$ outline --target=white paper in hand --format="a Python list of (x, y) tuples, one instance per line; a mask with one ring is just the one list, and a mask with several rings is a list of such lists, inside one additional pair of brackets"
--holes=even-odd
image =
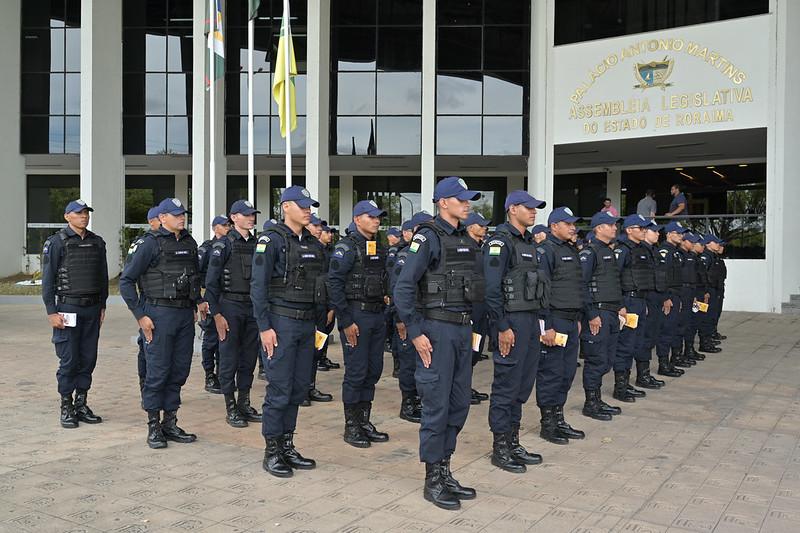
[(66, 327), (76, 327), (77, 317), (76, 313), (67, 313), (61, 312), (60, 315), (62, 316), (64, 325)]

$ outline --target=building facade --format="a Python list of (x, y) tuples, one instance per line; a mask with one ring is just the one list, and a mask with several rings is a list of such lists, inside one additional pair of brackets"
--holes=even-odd
[[(625, 214), (633, 212), (647, 189), (654, 189), (658, 215), (668, 211), (670, 185), (680, 183), (689, 197), (687, 225), (720, 234), (729, 241), (729, 310), (777, 311), (800, 287), (800, 252), (789, 242), (800, 197), (800, 149), (800, 102), (792, 93), (800, 84), (800, 37), (792, 29), (800, 20), (800, 5), (792, 0), (609, 0), (291, 0), (291, 11), (297, 63), (298, 127), (292, 135), (293, 178), (322, 200), (319, 215), (335, 225), (347, 224), (354, 201), (374, 198), (389, 214), (388, 224), (397, 225), (419, 209), (432, 209), (433, 184), (442, 176), (459, 175), (485, 194), (475, 208), (496, 224), (503, 220), (502, 202), (508, 191), (524, 187), (553, 205), (567, 205), (583, 216), (591, 216), (607, 197)], [(91, 226), (109, 242), (109, 264), (119, 267), (130, 238), (143, 227), (146, 209), (169, 195), (190, 203), (192, 231), (198, 239), (208, 236), (210, 219), (237, 198), (247, 197), (247, 1), (225, 1), (225, 75), (215, 86), (214, 145), (209, 144), (210, 106), (206, 82), (206, 0), (10, 0), (0, 25), (4, 77), (0, 93), (7, 103), (0, 111), (3, 211), (9, 219), (6, 252), (0, 256), (0, 276), (38, 270), (42, 241), (62, 224), (66, 199), (81, 196), (95, 208)], [(262, 0), (254, 30), (255, 199), (264, 219), (278, 214), (278, 197), (285, 184), (284, 145), (270, 91), (283, 1)], [(208, 175), (211, 150), (217, 160), (214, 179)]]

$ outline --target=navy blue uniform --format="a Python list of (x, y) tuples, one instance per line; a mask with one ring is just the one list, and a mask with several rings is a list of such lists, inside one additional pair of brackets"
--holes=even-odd
[[(528, 251), (522, 250), (518, 255), (520, 262), (529, 262), (534, 272), (536, 268), (536, 250), (530, 232), (520, 233), (518, 229), (509, 223), (498, 225), (495, 233), (483, 247), (482, 261), (486, 282), (486, 292), (485, 303), (488, 317), (494, 324), (492, 335), (512, 329), (516, 341), (506, 356), (500, 354), (499, 348), (493, 352), (494, 374), (490, 399), (489, 426), (493, 433), (507, 433), (520, 427), (522, 415), (522, 407), (528, 400), (532, 392), (538, 369), (540, 353), (538, 314), (533, 310), (510, 311), (506, 309), (508, 284), (504, 283), (515, 262), (515, 240), (528, 247)], [(524, 288), (516, 287), (521, 294), (513, 294), (515, 299), (533, 301), (523, 296)]]
[(314, 320), (314, 302), (295, 302), (276, 295), (275, 285), (282, 280), (290, 282), (314, 283), (314, 280), (302, 279), (287, 271), (287, 252), (289, 247), (284, 235), (294, 240), (293, 244), (304, 257), (300, 260), (319, 261), (320, 271), (322, 267), (321, 251), (317, 240), (305, 228), (299, 236), (281, 222), (265, 231), (258, 239), (252, 265), (251, 296), (259, 332), (274, 329), (277, 339), (272, 358), (265, 361), (265, 373), (267, 377), (266, 394), (263, 405), (262, 434), (271, 440), (295, 431), (299, 406), (307, 398), (314, 352), (315, 327)]
[[(342, 400), (345, 405), (353, 405), (362, 402), (372, 402), (375, 394), (375, 385), (379, 380), (383, 370), (383, 352), (386, 330), (384, 314), (385, 278), (385, 253), (377, 242), (374, 255), (367, 253), (367, 238), (357, 230), (338, 242), (331, 257), (328, 274), (328, 295), (330, 304), (335, 312), (341, 340), (345, 365), (345, 370), (342, 388)], [(348, 280), (352, 277), (351, 271), (357, 267), (357, 256), (361, 252), (364, 263), (364, 269), (373, 268), (381, 272), (384, 281), (378, 280), (380, 287), (374, 288), (381, 293), (367, 296), (367, 286), (355, 287), (348, 287), (349, 283), (360, 283)], [(356, 346), (349, 346), (344, 330), (355, 323), (360, 331)], [(380, 265), (370, 266), (374, 262)]]
[[(656, 250), (656, 270), (665, 272), (664, 276), (667, 280), (667, 292), (666, 297), (673, 303), (669, 314), (664, 315), (662, 310), (662, 318), (656, 341), (656, 355), (661, 359), (669, 356), (671, 348), (680, 342), (679, 329), (681, 311), (681, 287), (682, 283), (680, 275), (682, 270), (683, 255), (675, 245), (665, 242)], [(674, 277), (666, 272), (675, 273)]]
[[(442, 256), (442, 249), (437, 231), (427, 224), (435, 224), (439, 230), (450, 236), (459, 236), (471, 241), (461, 223), (455, 228), (438, 216), (432, 222), (421, 225), (411, 242), (405, 265), (399, 274), (394, 291), (394, 299), (400, 320), (406, 325), (409, 341), (424, 334), (429, 340), (433, 348), (429, 367), (425, 368), (421, 358), (417, 356), (415, 376), (417, 390), (422, 400), (419, 453), (421, 462), (435, 463), (451, 456), (455, 450), (457, 438), (467, 418), (470, 406), (472, 369), (471, 360), (471, 329), (470, 322), (471, 308), (469, 304), (447, 305), (436, 314), (427, 309), (427, 316), (418, 310), (417, 293), (420, 288), (420, 281), (427, 271), (436, 269)], [(477, 248), (473, 247), (463, 254), (469, 254), (474, 266)], [(436, 316), (447, 317), (450, 321), (432, 317)]]
[[(192, 295), (187, 287), (187, 294), (171, 303), (168, 298), (150, 297), (145, 286), (141, 295), (136, 288), (149, 269), (158, 266), (163, 252), (159, 241), (175, 238), (174, 234), (163, 228), (148, 232), (131, 245), (120, 280), (120, 294), (136, 319), (148, 316), (154, 324), (152, 341), (145, 344), (146, 374), (142, 395), (142, 405), (145, 411), (176, 411), (181, 404), (180, 391), (189, 375), (193, 350), (195, 306), (199, 301), (199, 266), (197, 262), (197, 244), (186, 230), (182, 230), (176, 240), (183, 246), (172, 252), (194, 270), (197, 296)], [(190, 279), (184, 283), (193, 283)]]
[(673, 350), (680, 350), (684, 345), (688, 346), (692, 346), (695, 332), (693, 305), (697, 280), (698, 256), (692, 251), (682, 251), (683, 262), (682, 269), (681, 310), (678, 319), (678, 325), (679, 337), (673, 343)]
[[(317, 330), (329, 336), (334, 327), (335, 321), (327, 322), (327, 317), (328, 313), (332, 308), (327, 298), (322, 302), (317, 302), (316, 315), (315, 321)], [(327, 340), (319, 350), (315, 349), (314, 357), (311, 372), (310, 390), (316, 388), (316, 379), (319, 362), (326, 358), (329, 343)], [(330, 257), (333, 251), (331, 245), (324, 245), (320, 244), (323, 252), (323, 256), (325, 276), (325, 282), (327, 285), (327, 274), (329, 266)]]
[[(474, 367), (481, 359), (481, 354), (487, 338), (490, 334), (490, 317), (488, 307), (486, 301), (473, 302), (472, 309), (472, 331), (481, 337), (478, 346), (478, 350), (472, 350), (472, 366)], [(482, 253), (476, 264), (476, 271), (482, 278), (484, 275), (484, 266), (483, 255)], [(482, 243), (478, 243), (478, 247), (482, 247)]]
[[(625, 372), (630, 371), (639, 343), (639, 339), (644, 333), (647, 321), (647, 312), (646, 291), (636, 290), (631, 290), (623, 285), (623, 301), (627, 314), (638, 314), (638, 324), (636, 328), (624, 326), (619, 335), (616, 354), (613, 366), (615, 372)], [(649, 253), (641, 245), (627, 239), (619, 240), (615, 252), (621, 276), (625, 276), (625, 271), (633, 269), (633, 254), (637, 254), (637, 260)]]
[[(656, 344), (659, 330), (661, 329), (664, 318), (663, 308), (665, 301), (670, 299), (668, 293), (659, 289), (667, 287), (656, 287), (655, 290), (647, 291), (645, 296), (646, 308), (646, 321), (645, 326), (641, 334), (639, 335), (637, 348), (634, 354), (635, 361), (640, 361), (649, 362), (652, 357), (652, 351)], [(656, 257), (656, 250), (654, 246), (642, 240), (641, 246), (647, 253), (655, 269), (657, 264)]]
[[(202, 332), (201, 358), (202, 366), (206, 373), (214, 372), (219, 361), (219, 341), (218, 336), (212, 315), (209, 313), (206, 318), (198, 322)], [(208, 269), (212, 246), (218, 239), (215, 237), (202, 243), (198, 248), (198, 259), (200, 270), (200, 275), (203, 282), (203, 286), (205, 289), (205, 280)]]
[[(213, 317), (220, 313), (225, 319), (229, 327), (224, 341), (219, 343), (220, 361), (219, 380), (223, 394), (230, 394), (236, 391), (247, 391), (251, 389), (259, 350), (258, 330), (249, 293), (250, 271), (252, 264), (252, 254), (234, 257), (232, 261), (246, 261), (245, 268), (233, 266), (226, 268), (233, 252), (233, 243), (251, 243), (257, 238), (250, 234), (245, 238), (234, 227), (226, 236), (213, 244), (205, 281), (206, 288), (205, 297), (209, 304), (209, 315)], [(241, 290), (237, 291), (232, 285), (238, 281)]]
[(704, 301), (705, 294), (709, 295), (708, 303), (709, 305), (707, 312), (700, 312), (696, 313), (696, 327), (701, 343), (709, 341), (714, 332), (714, 319), (716, 312), (716, 307), (718, 304), (716, 280), (711, 278), (711, 272), (717, 257), (718, 256), (707, 248), (699, 255), (698, 274), (699, 284), (696, 291), (696, 296), (699, 301)]
[[(76, 390), (88, 391), (91, 387), (93, 371), (96, 365), (101, 311), (105, 309), (108, 295), (108, 276), (105, 241), (87, 229), (83, 239), (68, 226), (46, 240), (42, 254), (42, 296), (48, 315), (60, 312), (77, 314), (76, 327), (53, 328), (52, 339), (59, 362), (57, 373), (58, 392), (62, 395), (70, 395)], [(89, 273), (93, 279), (83, 280), (88, 290), (85, 294), (69, 296), (65, 293), (73, 294), (70, 285), (75, 283), (75, 275), (81, 275), (76, 266), (71, 273), (65, 260), (67, 246), (76, 247), (80, 254), (83, 249), (97, 259), (96, 268)]]
[[(417, 394), (414, 374), (418, 357), (417, 353), (407, 333), (406, 339), (401, 339), (396, 329), (396, 323), (402, 323), (395, 303), (392, 297), (390, 308), (395, 326), (393, 333), (393, 347), (396, 347), (399, 365), (398, 372), (399, 387), (402, 393), (410, 393)], [(395, 252), (395, 257), (387, 256), (387, 271), (389, 278), (389, 294), (393, 294), (398, 278), (406, 263), (409, 252), (409, 243), (403, 242)]]

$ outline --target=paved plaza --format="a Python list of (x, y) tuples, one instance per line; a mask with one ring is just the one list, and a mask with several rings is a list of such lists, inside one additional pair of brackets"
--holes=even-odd
[[(56, 361), (41, 303), (8, 303), (8, 297), (0, 303), (0, 413), (0, 531), (291, 531), (314, 532), (541, 531), (545, 532), (800, 531), (800, 317), (746, 313), (725, 313), (719, 329), (729, 336), (722, 353), (713, 355), (643, 400), (623, 407), (624, 413), (612, 422), (596, 422), (579, 414), (583, 399), (579, 371), (566, 410), (567, 420), (587, 433), (587, 439), (560, 447), (538, 438), (538, 412), (533, 401), (525, 412), (521, 440), (530, 450), (544, 454), (545, 462), (520, 476), (500, 471), (488, 462), (491, 440), (487, 424), (488, 401), (472, 408), (452, 464), (460, 481), (477, 487), (479, 497), (456, 512), (441, 511), (422, 499), (423, 468), (417, 457), (417, 426), (397, 418), (400, 398), (389, 355), (373, 413), (375, 425), (391, 434), (391, 441), (360, 451), (342, 442), (341, 369), (320, 374), (320, 389), (334, 394), (337, 401), (301, 409), (296, 444), (301, 452), (319, 461), (316, 471), (300, 471), (290, 480), (271, 477), (260, 468), (264, 445), (258, 424), (242, 430), (227, 426), (222, 396), (205, 393), (198, 356), (184, 392), (178, 423), (199, 436), (197, 443), (153, 451), (146, 446), (146, 415), (140, 410), (134, 346), (130, 342), (136, 324), (124, 305), (110, 304), (100, 340), (100, 355), (89, 403), (105, 422), (69, 430), (59, 427), (55, 379)], [(485, 360), (476, 367), (474, 383), (479, 390), (489, 392), (493, 365)], [(338, 343), (329, 354), (333, 360), (342, 361)], [(607, 376), (605, 396), (610, 398), (611, 378)]]

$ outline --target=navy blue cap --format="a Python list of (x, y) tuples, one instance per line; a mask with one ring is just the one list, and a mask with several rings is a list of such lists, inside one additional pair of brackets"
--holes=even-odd
[(64, 212), (65, 214), (75, 212), (79, 212), (85, 209), (91, 212), (93, 209), (87, 205), (85, 201), (81, 199), (70, 201), (67, 205)]
[(657, 224), (654, 219), (649, 219), (645, 225), (643, 227), (648, 230), (656, 232), (660, 232), (663, 228), (665, 226)]
[(148, 221), (158, 217), (159, 213), (159, 209), (158, 206), (156, 206), (149, 209), (147, 215), (147, 219)]
[(717, 240), (715, 236), (711, 234), (708, 234), (702, 238), (701, 244), (706, 245), (708, 244), (717, 242)]
[(411, 221), (410, 219), (411, 225), (411, 230), (415, 226), (429, 221), (433, 219), (432, 215), (425, 211), (420, 211), (412, 216)]
[(593, 215), (591, 219), (590, 226), (592, 228), (602, 224), (615, 224), (622, 220), (621, 218), (613, 216), (607, 211), (602, 211)]
[(313, 213), (312, 212), (310, 220), (310, 224), (316, 225), (325, 226), (327, 225), (327, 221), (320, 219), (317, 214)]
[(472, 201), (477, 200), (482, 196), (480, 192), (469, 190), (465, 181), (461, 177), (451, 176), (443, 179), (436, 184), (435, 188), (433, 201), (435, 202), (443, 198), (449, 198), (454, 197), (461, 201), (468, 200)]
[(228, 224), (230, 223), (230, 219), (225, 215), (216, 215), (213, 220), (211, 224), (212, 228), (217, 225), (223, 225)]
[(392, 227), (387, 230), (387, 235), (391, 235), (397, 237), (401, 237), (402, 233), (401, 230), (395, 227)]
[(158, 206), (159, 214), (165, 214), (180, 215), (188, 212), (188, 211), (178, 198), (165, 198)]
[(574, 223), (580, 220), (580, 217), (575, 216), (569, 207), (558, 207), (551, 212), (548, 218), (548, 225), (564, 221), (570, 223)]
[(720, 245), (724, 246), (728, 243), (726, 241), (718, 237), (716, 237), (716, 242)]
[(509, 193), (505, 201), (505, 208), (507, 211), (511, 205), (523, 205), (528, 208), (542, 208), (546, 206), (546, 202), (535, 198), (526, 191), (522, 190), (516, 190)]
[(292, 201), (298, 204), (302, 208), (319, 207), (319, 202), (311, 198), (309, 191), (305, 188), (298, 185), (297, 185), (286, 188), (283, 192), (281, 196), (280, 202)]
[(683, 227), (679, 222), (673, 221), (667, 224), (664, 228), (665, 233), (675, 232), (683, 234), (689, 231), (688, 228)]
[(638, 214), (632, 214), (625, 217), (622, 228), (626, 229), (630, 227), (637, 226), (644, 228), (651, 223), (642, 216)]
[(321, 229), (322, 229), (323, 232), (327, 232), (331, 233), (337, 230), (335, 230), (326, 224), (323, 224)]
[(411, 219), (402, 223), (401, 227), (401, 231), (409, 231), (413, 230), (413, 224)]
[(241, 199), (233, 203), (230, 209), (230, 214), (236, 214), (236, 213), (244, 215), (260, 214), (261, 212), (256, 209), (250, 201)]
[(387, 215), (386, 211), (379, 208), (376, 203), (372, 200), (362, 200), (355, 205), (353, 209), (353, 217), (359, 216), (363, 214), (366, 214), (372, 217), (382, 217)]
[(266, 220), (263, 225), (263, 229), (265, 230), (270, 227), (274, 226), (278, 223), (277, 222), (276, 220), (271, 218), (271, 219)]
[(484, 217), (477, 213), (471, 212), (468, 216), (464, 223), (465, 226), (469, 226), (475, 224), (485, 227), (489, 226), (490, 222), (485, 219)]
[(545, 225), (539, 224), (532, 227), (531, 234), (535, 235), (536, 234), (543, 232), (547, 233), (549, 230)]

